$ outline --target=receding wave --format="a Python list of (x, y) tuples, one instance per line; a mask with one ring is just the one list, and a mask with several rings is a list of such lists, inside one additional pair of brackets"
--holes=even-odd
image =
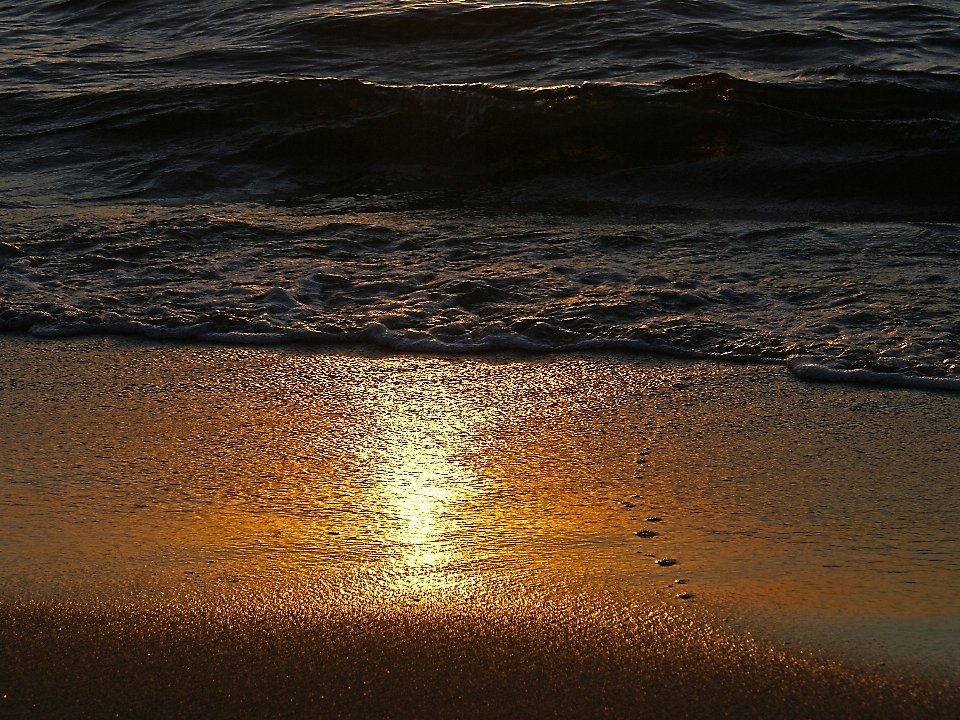
[(942, 392), (960, 392), (960, 377), (936, 377), (891, 371), (876, 371), (863, 368), (839, 369), (815, 358), (801, 357), (778, 360), (762, 355), (737, 355), (699, 351), (635, 339), (595, 339), (553, 342), (542, 334), (538, 337), (504, 333), (476, 340), (471, 338), (441, 339), (424, 332), (395, 332), (379, 322), (353, 330), (268, 329), (261, 326), (259, 331), (220, 331), (211, 323), (166, 327), (134, 321), (91, 323), (43, 324), (43, 317), (15, 318), (9, 316), (0, 318), (0, 325), (29, 327), (29, 335), (45, 338), (61, 338), (91, 335), (130, 336), (159, 341), (194, 341), (204, 343), (249, 346), (293, 345), (370, 347), (408, 353), (424, 353), (448, 355), (474, 355), (492, 353), (548, 354), (567, 353), (614, 353), (630, 355), (652, 355), (699, 360), (710, 359), (726, 362), (785, 365), (798, 379), (816, 382), (931, 390)]
[(820, 363), (811, 358), (797, 358), (788, 362), (788, 368), (799, 378), (812, 381), (925, 389), (943, 391), (960, 392), (960, 378), (927, 377), (891, 372), (878, 372), (860, 368), (856, 369), (836, 369)]
[(357, 343), (414, 352), (471, 353), (510, 350), (519, 352), (634, 351), (739, 361), (784, 363), (794, 357), (813, 357), (840, 380), (862, 381), (867, 375), (843, 375), (841, 371), (864, 370), (880, 374), (952, 379), (960, 378), (960, 272), (957, 265), (960, 225), (915, 223), (787, 223), (749, 219), (632, 219), (620, 217), (425, 209), (380, 211), (239, 205), (173, 208), (155, 205), (122, 203), (58, 216), (43, 210), (8, 212), (5, 241), (0, 244), (0, 329), (49, 337), (105, 333), (162, 339), (241, 343)]

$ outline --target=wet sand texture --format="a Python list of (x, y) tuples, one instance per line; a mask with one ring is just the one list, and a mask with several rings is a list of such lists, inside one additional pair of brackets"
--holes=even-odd
[(159, 616), (47, 606), (5, 607), (0, 610), (0, 662), (4, 700), (0, 714), (8, 718), (157, 717), (545, 718), (550, 717), (591, 718), (951, 718), (960, 710), (958, 692), (931, 681), (912, 680), (717, 642), (691, 643), (682, 633), (659, 636), (657, 626), (630, 635), (606, 624), (578, 625), (547, 617), (516, 618), (507, 622), (478, 617), (368, 616), (315, 620), (266, 616), (237, 622), (177, 613)]
[(0, 518), (0, 716), (14, 718), (149, 717), (884, 718), (960, 718), (957, 633), (960, 599), (957, 549), (960, 397), (908, 390), (847, 388), (798, 382), (781, 369), (606, 357), (447, 359), (157, 344), (93, 338), (56, 342), (0, 338)]

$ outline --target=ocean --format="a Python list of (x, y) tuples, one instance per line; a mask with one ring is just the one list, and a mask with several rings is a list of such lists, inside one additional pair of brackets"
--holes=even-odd
[(421, 353), (619, 351), (790, 366), (799, 376), (960, 388), (960, 5), (954, 2), (722, 1), (453, 2), (13, 0), (0, 6), (0, 330), (44, 337), (101, 334), (245, 344), (347, 344)]

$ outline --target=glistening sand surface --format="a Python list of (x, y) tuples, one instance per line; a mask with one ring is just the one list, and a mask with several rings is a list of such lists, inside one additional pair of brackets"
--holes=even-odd
[(0, 339), (0, 514), (0, 714), (15, 717), (135, 716), (578, 717), (956, 717), (959, 710), (957, 635), (960, 599), (958, 451), (960, 397), (926, 392), (802, 384), (780, 369), (600, 357), (451, 359), (136, 343), (105, 339), (44, 342), (8, 336)]

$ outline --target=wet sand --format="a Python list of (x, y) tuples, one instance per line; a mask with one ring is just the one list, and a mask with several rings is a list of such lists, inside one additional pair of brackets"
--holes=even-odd
[(11, 717), (799, 717), (956, 717), (960, 711), (960, 551), (957, 536), (960, 525), (960, 397), (913, 390), (853, 388), (797, 382), (779, 367), (744, 367), (616, 357), (512, 358), (424, 358), (303, 350), (161, 345), (111, 339), (43, 341), (8, 336), (0, 339), (0, 514), (0, 715)]

